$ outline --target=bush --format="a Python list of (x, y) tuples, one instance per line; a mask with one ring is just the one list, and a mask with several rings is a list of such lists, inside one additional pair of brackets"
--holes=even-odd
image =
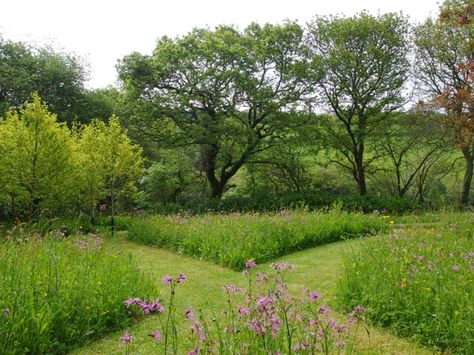
[(429, 224), (408, 230), (396, 229), (388, 236), (367, 240), (360, 252), (354, 252), (346, 257), (344, 273), (338, 288), (339, 300), (348, 309), (359, 304), (367, 308), (370, 319), (376, 324), (389, 327), (399, 334), (412, 337), (427, 345), (463, 354), (474, 353), (474, 307), (472, 301), (474, 297), (474, 250), (473, 245), (474, 225), (470, 216), (456, 224)]
[(174, 203), (162, 204), (153, 206), (147, 205), (146, 208), (157, 213), (167, 213), (171, 214), (179, 212), (188, 211), (197, 214), (205, 213), (209, 210), (226, 213), (239, 212), (255, 212), (260, 211), (275, 212), (284, 209), (298, 209), (302, 207), (308, 210), (328, 209), (334, 204), (342, 204), (342, 209), (349, 212), (360, 212), (371, 213), (376, 210), (381, 211), (388, 211), (391, 213), (400, 213), (418, 211), (424, 208), (409, 198), (366, 196), (340, 196), (328, 193), (305, 192), (303, 193), (295, 193), (280, 195), (261, 193), (250, 196), (232, 196), (226, 197), (220, 200), (212, 199), (205, 199), (201, 198), (187, 201), (184, 203)]
[(36, 233), (26, 242), (7, 240), (0, 244), (0, 354), (47, 353), (63, 353), (72, 348), (113, 330), (128, 325), (129, 320), (124, 311), (123, 300), (131, 294), (147, 297), (153, 294), (154, 287), (152, 282), (139, 273), (138, 267), (130, 255), (104, 247), (102, 239), (96, 236), (91, 236), (61, 240), (53, 237), (45, 238)]
[(140, 218), (120, 218), (119, 225), (128, 231), (127, 238), (132, 241), (156, 247), (169, 249), (178, 253), (200, 258), (238, 270), (242, 269), (246, 260), (251, 259), (261, 263), (298, 250), (371, 232), (382, 228), (382, 218), (375, 216), (367, 216), (342, 212), (317, 213), (291, 212), (283, 211), (277, 214), (243, 214), (237, 213), (226, 215), (212, 214), (196, 216), (181, 214), (174, 216), (155, 216)]

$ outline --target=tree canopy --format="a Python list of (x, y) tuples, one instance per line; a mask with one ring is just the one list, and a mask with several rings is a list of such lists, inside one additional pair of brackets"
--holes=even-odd
[(201, 163), (200, 169), (207, 177), (213, 197), (221, 197), (227, 183), (247, 161), (250, 157), (275, 145), (297, 122), (295, 114), (302, 101), (312, 90), (306, 79), (312, 69), (304, 49), (303, 29), (293, 21), (280, 25), (251, 25), (241, 32), (232, 27), (222, 26), (213, 30), (197, 29), (182, 37), (174, 40), (164, 37), (159, 40), (153, 54), (149, 56), (133, 53), (122, 60), (118, 68), (119, 74), (129, 98), (142, 105), (141, 111), (129, 122), (130, 126), (152, 140), (178, 145), (194, 145), (199, 151)]
[(372, 133), (388, 116), (387, 114), (402, 107), (404, 103), (403, 91), (409, 72), (408, 54), (409, 50), (408, 33), (408, 23), (406, 19), (394, 14), (387, 14), (375, 17), (365, 13), (352, 17), (318, 17), (310, 24), (308, 41), (313, 54), (322, 68), (323, 76), (316, 82), (324, 104), (337, 119), (328, 121), (325, 127), (331, 138), (327, 141), (342, 155), (335, 160), (353, 175), (361, 195), (366, 194), (366, 170), (375, 157), (366, 158), (366, 144)]
[(36, 48), (20, 42), (5, 41), (0, 35), (0, 117), (4, 115), (8, 110), (21, 107), (21, 105), (28, 101), (33, 93), (37, 92), (48, 104), (49, 109), (64, 121), (70, 122), (75, 119), (79, 118), (83, 103), (84, 84), (86, 73), (80, 58), (70, 54), (59, 53), (50, 48)]

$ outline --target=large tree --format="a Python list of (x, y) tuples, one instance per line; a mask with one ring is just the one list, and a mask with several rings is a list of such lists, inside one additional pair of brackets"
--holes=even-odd
[(474, 4), (472, 0), (453, 0), (444, 2), (441, 7), (439, 17), (435, 20), (430, 19), (415, 29), (415, 41), (417, 49), (417, 58), (416, 73), (424, 88), (434, 103), (446, 113), (445, 125), (452, 133), (453, 141), (462, 152), (465, 162), (465, 169), (460, 202), (468, 205), (474, 168)]
[(33, 93), (37, 92), (48, 105), (48, 109), (56, 114), (62, 121), (71, 121), (81, 116), (83, 103), (84, 83), (86, 74), (79, 58), (69, 54), (59, 53), (47, 47), (37, 48), (18, 42), (6, 41), (0, 35), (0, 117), (4, 115), (8, 110), (18, 108), (29, 99)]
[(366, 157), (367, 143), (375, 129), (389, 117), (389, 113), (400, 108), (404, 104), (403, 89), (408, 75), (409, 65), (407, 58), (409, 48), (407, 20), (399, 15), (387, 14), (375, 17), (365, 13), (352, 17), (317, 17), (309, 26), (308, 43), (318, 64), (322, 67), (324, 74), (320, 80), (315, 81), (323, 102), (335, 118), (326, 120), (326, 131), (329, 137), (328, 143), (342, 155), (333, 161), (349, 171), (355, 179), (360, 195), (366, 194), (366, 170), (377, 156)]
[(293, 22), (287, 22), (281, 25), (260, 25), (252, 24), (242, 32), (232, 27), (222, 26), (213, 30), (197, 29), (182, 37), (174, 40), (164, 37), (159, 40), (153, 54), (148, 56), (134, 53), (124, 58), (118, 66), (119, 75), (128, 96), (135, 103), (136, 113), (129, 122), (131, 129), (141, 132), (142, 136), (158, 142), (179, 145), (195, 146), (200, 155), (200, 169), (208, 180), (212, 197), (220, 198), (225, 190), (227, 183), (248, 160), (257, 153), (272, 147), (297, 123), (293, 114), (310, 90), (305, 79), (310, 69), (304, 51), (302, 27)]

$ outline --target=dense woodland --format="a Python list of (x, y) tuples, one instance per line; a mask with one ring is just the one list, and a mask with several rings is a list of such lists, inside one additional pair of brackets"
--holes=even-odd
[(341, 203), (349, 208), (371, 211), (375, 209), (403, 210), (447, 206), (472, 205), (472, 188), (474, 157), (474, 6), (470, 0), (445, 0), (436, 18), (415, 25), (401, 14), (370, 15), (366, 11), (352, 17), (318, 16), (305, 26), (289, 20), (279, 24), (251, 24), (244, 29), (227, 26), (197, 29), (177, 38), (161, 37), (151, 54), (132, 53), (117, 62), (119, 87), (91, 90), (85, 88), (87, 70), (81, 59), (73, 55), (0, 38), (0, 204), (2, 217), (17, 219), (84, 213), (94, 218), (100, 213), (115, 214), (115, 210), (148, 209), (156, 211), (202, 210), (274, 210), (287, 207), (305, 207), (314, 208)]

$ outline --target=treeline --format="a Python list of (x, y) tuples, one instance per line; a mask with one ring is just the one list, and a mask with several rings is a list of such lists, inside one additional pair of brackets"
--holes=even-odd
[[(473, 97), (474, 69), (474, 3), (470, 0), (447, 0), (441, 5), (439, 16), (416, 26), (411, 25), (406, 17), (396, 14), (373, 16), (364, 12), (352, 17), (317, 17), (305, 27), (289, 20), (281, 24), (250, 25), (242, 30), (229, 26), (220, 26), (214, 29), (196, 29), (179, 38), (160, 37), (152, 54), (132, 53), (121, 60), (117, 66), (121, 88), (82, 92), (84, 115), (75, 112), (73, 117), (87, 123), (90, 118), (103, 118), (118, 114), (133, 140), (141, 145), (144, 151), (146, 171), (140, 177), (138, 202), (142, 207), (162, 209), (169, 204), (184, 208), (192, 205), (226, 206), (225, 201), (235, 201), (240, 206), (266, 200), (299, 202), (307, 200), (333, 200), (358, 195), (364, 199), (386, 201), (399, 200), (398, 205), (459, 203), (469, 205), (474, 161), (474, 101)], [(2, 94), (3, 105), (16, 106)], [(97, 200), (88, 204), (92, 211)], [(0, 56), (4, 62), (13, 61), (4, 56)], [(101, 196), (110, 199), (110, 193)]]

